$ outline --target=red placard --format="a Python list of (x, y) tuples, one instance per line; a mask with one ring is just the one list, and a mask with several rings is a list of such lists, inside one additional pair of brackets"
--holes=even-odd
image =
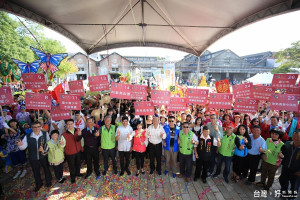
[(70, 94), (77, 94), (81, 96), (85, 96), (85, 93), (83, 85), (83, 81), (81, 80), (75, 80), (77, 81), (72, 81), (68, 82), (69, 86)]
[(234, 112), (247, 113), (256, 113), (258, 108), (259, 100), (255, 99), (245, 98), (237, 98), (235, 101), (234, 108)]
[(51, 108), (51, 94), (39, 93), (29, 93), (27, 92), (25, 96), (26, 105), (26, 109), (43, 109), (50, 110)]
[(60, 109), (57, 105), (57, 107), (52, 107), (51, 112), (51, 116), (52, 120), (56, 120), (54, 121), (60, 120), (71, 119), (70, 111), (68, 110), (64, 110)]
[(59, 94), (60, 105), (59, 103), (59, 105), (60, 109), (67, 110), (81, 110), (81, 106), (80, 97), (79, 95), (63, 94)]
[(188, 103), (198, 104), (203, 105), (207, 103), (208, 96), (209, 90), (207, 89), (193, 89), (189, 88), (188, 87), (187, 92)]
[(48, 88), (46, 83), (44, 74), (39, 74), (41, 73), (36, 74), (32, 73), (25, 73), (21, 75), (26, 89), (33, 89), (37, 90), (46, 89)]
[(275, 88), (271, 86), (263, 86), (253, 85), (251, 89), (251, 94), (252, 92), (251, 98), (262, 100), (268, 101), (270, 100), (270, 96), (275, 93)]
[(6, 105), (13, 104), (14, 102), (12, 96), (12, 92), (10, 87), (1, 87), (0, 90), (0, 105)]
[(216, 86), (217, 93), (230, 93), (230, 91), (229, 80), (227, 79), (223, 79), (225, 80), (222, 80), (215, 82), (215, 86)]
[(167, 110), (170, 111), (185, 111), (187, 107), (187, 98), (179, 98), (175, 97), (173, 98), (174, 97), (170, 98), (170, 103), (171, 104), (167, 105)]
[(271, 85), (277, 89), (282, 88), (290, 88), (295, 87), (295, 84), (297, 80), (298, 76), (298, 74), (274, 74), (273, 76), (272, 83)]
[(90, 91), (98, 91), (109, 90), (109, 86), (108, 77), (107, 75), (98, 75), (100, 76), (96, 76), (88, 77), (89, 83)]
[(298, 101), (299, 95), (289, 94), (272, 94), (270, 100), (271, 103), (270, 108), (273, 110), (277, 110), (294, 111), (298, 111)]
[(247, 98), (251, 96), (251, 89), (253, 85), (253, 83), (244, 83), (246, 84), (241, 84), (232, 86), (234, 97), (235, 98), (244, 98), (248, 97)]
[(112, 83), (111, 86), (111, 90), (110, 97), (112, 98), (127, 99), (131, 99), (132, 94), (131, 96), (132, 91), (131, 88), (132, 88), (131, 85), (127, 84), (119, 83)]
[(131, 98), (137, 100), (147, 100), (147, 86), (141, 85), (131, 85), (132, 87), (132, 91), (131, 96), (132, 94)]
[(233, 98), (233, 94), (223, 93), (210, 93), (209, 103), (208, 108), (228, 109), (231, 109), (232, 100)]
[(286, 90), (286, 94), (300, 94), (300, 87), (295, 87), (291, 88), (287, 88)]
[(170, 103), (170, 96), (171, 92), (169, 91), (153, 90), (151, 90), (151, 101), (152, 101), (154, 105), (160, 105), (158, 106), (165, 105), (169, 105)]
[(135, 114), (138, 115), (154, 115), (154, 107), (152, 102), (151, 101), (148, 101), (144, 102), (134, 102)]

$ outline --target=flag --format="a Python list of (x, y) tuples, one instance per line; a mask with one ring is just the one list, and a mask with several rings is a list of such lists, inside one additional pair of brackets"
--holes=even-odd
[(60, 84), (56, 86), (52, 92), (52, 98), (56, 100), (58, 102), (59, 101), (58, 98), (59, 94), (58, 96), (59, 93), (64, 93), (64, 91), (62, 85), (63, 84)]

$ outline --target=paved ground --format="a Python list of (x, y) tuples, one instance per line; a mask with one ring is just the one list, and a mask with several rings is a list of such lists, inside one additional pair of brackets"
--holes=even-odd
[[(33, 175), (29, 166), (27, 175), (24, 178), (15, 180), (9, 179), (4, 184), (4, 190), (6, 194), (4, 199), (90, 199), (185, 199), (213, 199), (220, 200), (224, 199), (229, 200), (229, 199), (236, 200), (241, 199), (245, 200), (252, 199), (280, 199), (275, 197), (275, 190), (279, 190), (280, 186), (278, 181), (279, 175), (278, 171), (276, 175), (275, 182), (266, 197), (254, 198), (254, 191), (261, 192), (262, 188), (252, 185), (249, 186), (245, 184), (245, 180), (235, 183), (231, 181), (228, 185), (220, 178), (217, 179), (213, 178), (207, 178), (207, 184), (203, 184), (201, 180), (193, 182), (186, 183), (184, 179), (176, 178), (172, 178), (171, 175), (167, 176), (164, 175), (160, 176), (156, 174), (150, 175), (147, 173), (138, 177), (135, 176), (135, 169), (134, 162), (131, 161), (130, 169), (133, 175), (129, 176), (126, 173), (122, 178), (118, 175), (112, 175), (111, 166), (109, 172), (106, 176), (102, 176), (97, 181), (94, 174), (88, 179), (78, 178), (75, 184), (71, 185), (66, 162), (64, 165), (64, 175), (68, 178), (64, 184), (60, 184), (55, 180), (53, 170), (51, 169), (53, 176), (53, 185), (50, 189), (43, 187), (38, 193), (34, 193), (34, 182)], [(149, 172), (149, 160), (146, 158), (146, 168)], [(83, 165), (81, 172), (85, 173), (87, 165)], [(256, 180), (260, 181), (260, 174), (257, 174)], [(102, 172), (103, 168), (102, 162), (100, 166)], [(14, 172), (8, 174), (12, 177)]]

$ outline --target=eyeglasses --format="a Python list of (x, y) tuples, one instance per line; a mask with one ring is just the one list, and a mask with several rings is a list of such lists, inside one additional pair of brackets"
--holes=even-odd
[(31, 127), (34, 128), (40, 128), (42, 126), (38, 126), (36, 127)]
[(175, 122), (173, 121), (168, 121), (171, 122)]
[(182, 128), (190, 128), (187, 126), (188, 127), (185, 126)]

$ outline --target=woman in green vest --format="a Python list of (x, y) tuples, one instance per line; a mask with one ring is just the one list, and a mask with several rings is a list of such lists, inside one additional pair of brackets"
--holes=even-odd
[[(272, 185), (273, 184), (275, 175), (278, 168), (279, 167), (284, 156), (281, 151), (281, 149), (284, 144), (280, 139), (283, 135), (283, 133), (279, 128), (275, 128), (270, 131), (271, 134), (271, 138), (267, 138), (266, 141), (267, 146), (267, 150), (265, 150), (263, 157), (262, 166), (261, 177), (261, 181), (255, 185), (264, 187), (265, 190), (269, 190), (269, 189)], [(267, 177), (268, 178), (267, 185), (266, 183), (265, 185)]]

